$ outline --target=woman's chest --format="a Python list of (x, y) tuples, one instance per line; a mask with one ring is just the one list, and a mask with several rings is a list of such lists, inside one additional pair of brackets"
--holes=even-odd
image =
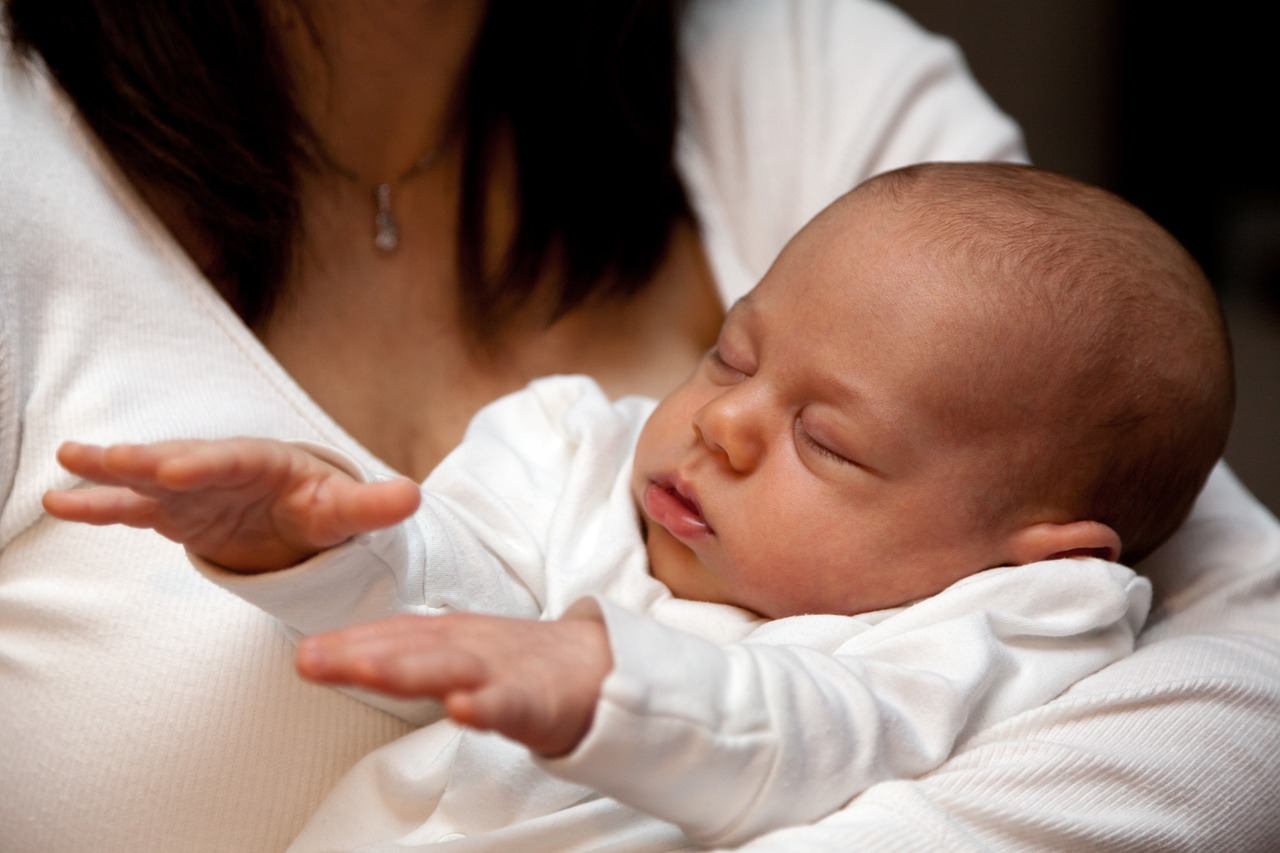
[(691, 231), (681, 233), (648, 290), (627, 301), (591, 303), (551, 325), (529, 323), (505, 333), (493, 348), (481, 352), (462, 331), (451, 301), (406, 297), (395, 288), (371, 293), (353, 288), (348, 298), (335, 297), (331, 291), (309, 300), (304, 289), (296, 309), (279, 315), (263, 337), (267, 347), (309, 395), (354, 438), (391, 467), (420, 481), (460, 440), (473, 415), (484, 405), (542, 375), (585, 374), (595, 377), (610, 395), (639, 394), (662, 396), (684, 378), (715, 339), (723, 311), (696, 237)]

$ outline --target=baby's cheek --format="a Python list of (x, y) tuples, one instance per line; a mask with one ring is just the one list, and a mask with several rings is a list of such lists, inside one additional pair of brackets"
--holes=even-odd
[(709, 568), (687, 547), (659, 525), (650, 525), (646, 546), (649, 557), (651, 574), (671, 590), (675, 597), (689, 600), (722, 603), (736, 603), (726, 594), (725, 585), (715, 572)]

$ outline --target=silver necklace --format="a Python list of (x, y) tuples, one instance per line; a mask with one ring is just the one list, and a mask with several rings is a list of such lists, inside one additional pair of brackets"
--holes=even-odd
[[(425, 171), (435, 163), (445, 150), (451, 134), (446, 134), (445, 139), (436, 147), (424, 154), (393, 181), (374, 184), (372, 193), (375, 205), (373, 246), (384, 254), (392, 253), (400, 245), (400, 227), (392, 209), (392, 193), (413, 178)], [(346, 179), (357, 184), (365, 183), (360, 175), (337, 162), (321, 147), (317, 152), (319, 160), (330, 169)]]
[(422, 156), (393, 182), (385, 182), (377, 184), (373, 191), (376, 208), (374, 219), (374, 247), (384, 253), (392, 253), (400, 244), (400, 228), (392, 209), (392, 191), (432, 166), (440, 156), (444, 149), (443, 144)]

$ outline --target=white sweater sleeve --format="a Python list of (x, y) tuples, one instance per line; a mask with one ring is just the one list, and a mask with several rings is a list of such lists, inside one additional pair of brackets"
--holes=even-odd
[(678, 825), (689, 837), (703, 844), (738, 844), (777, 827), (806, 823), (829, 814), (876, 782), (919, 775), (943, 762), (958, 741), (980, 728), (1046, 701), (1075, 681), (1130, 652), (1150, 600), (1150, 585), (1127, 568), (1099, 561), (1058, 561), (981, 573), (869, 627), (857, 617), (804, 616), (766, 624), (746, 641), (721, 647), (637, 616), (601, 599), (593, 603), (608, 626), (616, 666), (606, 681), (591, 732), (573, 755), (542, 763), (548, 770)]
[[(435, 615), (456, 611), (483, 612), (537, 619), (541, 611), (532, 589), (540, 585), (542, 549), (535, 524), (523, 524), (521, 536), (505, 524), (503, 538), (484, 534), (502, 524), (492, 499), (461, 507), (446, 495), (423, 491), (421, 505), (412, 518), (394, 526), (358, 536), (341, 545), (322, 552), (290, 569), (254, 575), (232, 572), (189, 553), (192, 564), (209, 579), (280, 620), (293, 639), (400, 614)], [(297, 440), (297, 445), (365, 483), (376, 477), (350, 457), (328, 446)], [(512, 494), (520, 493), (519, 478), (513, 474), (505, 479)], [(496, 410), (521, 408), (518, 400), (504, 400)]]

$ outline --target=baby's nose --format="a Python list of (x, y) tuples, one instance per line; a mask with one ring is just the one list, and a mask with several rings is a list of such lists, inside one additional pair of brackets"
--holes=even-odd
[(763, 456), (766, 446), (763, 414), (757, 401), (749, 391), (740, 385), (725, 392), (706, 404), (695, 413), (693, 426), (702, 443), (723, 458), (731, 469), (744, 474), (753, 469)]

